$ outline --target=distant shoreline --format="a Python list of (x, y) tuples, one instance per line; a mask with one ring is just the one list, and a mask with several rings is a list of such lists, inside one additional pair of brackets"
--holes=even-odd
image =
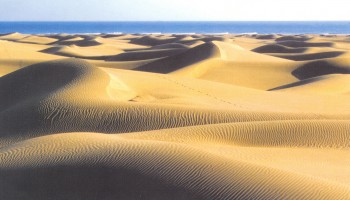
[(102, 33), (109, 34), (167, 34), (205, 34), (209, 35), (232, 34), (283, 34), (287, 35), (300, 34), (350, 34), (350, 21), (185, 21), (129, 21), (111, 22), (113, 21), (102, 22), (76, 22), (60, 21), (54, 22), (32, 22), (26, 21), (22, 22), (18, 21), (12, 22), (0, 22), (0, 34), (16, 32), (27, 34), (57, 34), (61, 33), (70, 34), (98, 34)]
[(327, 33), (318, 34), (300, 33), (263, 33), (265, 34), (259, 33), (113, 33), (115, 32), (107, 33), (62, 33), (64, 32), (58, 33), (41, 33), (33, 34), (27, 33), (13, 32), (10, 32), (6, 33), (0, 33), (0, 35), (7, 35), (17, 33), (19, 34), (34, 35), (42, 36), (59, 35), (63, 34), (68, 35), (83, 35), (87, 36), (92, 35), (92, 36), (107, 35), (138, 35), (142, 36), (153, 35), (194, 35), (213, 36), (222, 36), (227, 35), (238, 36), (242, 35), (242, 36), (246, 35), (247, 36), (265, 36), (269, 35), (288, 36), (304, 35), (325, 36), (350, 36), (350, 33), (333, 34)]

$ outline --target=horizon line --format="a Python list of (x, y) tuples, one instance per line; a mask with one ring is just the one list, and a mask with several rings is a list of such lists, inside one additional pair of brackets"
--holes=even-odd
[(42, 20), (0, 20), (0, 22), (350, 22), (350, 20), (95, 20), (46, 20), (48, 21)]

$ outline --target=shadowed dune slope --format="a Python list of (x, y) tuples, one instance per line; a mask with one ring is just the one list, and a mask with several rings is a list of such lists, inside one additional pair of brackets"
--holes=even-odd
[(1, 40), (16, 41), (24, 38), (28, 36), (27, 35), (18, 33), (17, 32), (15, 33), (1, 34), (0, 37)]
[(271, 89), (271, 91), (275, 90), (279, 91), (302, 92), (306, 94), (310, 93), (331, 94), (350, 94), (349, 82), (350, 80), (350, 75), (346, 74), (334, 74), (330, 75), (325, 75), (311, 78), (300, 81), (290, 84)]
[(270, 53), (269, 55), (278, 57), (292, 60), (296, 61), (313, 60), (338, 57), (342, 55), (346, 52), (340, 51), (333, 51), (329, 52), (311, 53), (300, 54), (296, 53), (295, 54), (281, 53)]
[(63, 57), (61, 57), (56, 55), (52, 55), (39, 52), (42, 50), (47, 48), (47, 46), (43, 45), (23, 43), (19, 43), (11, 41), (0, 40), (0, 77), (6, 74), (14, 71), (29, 65), (46, 61), (51, 60), (59, 59)]
[(205, 59), (216, 57), (220, 57), (220, 51), (216, 45), (210, 42), (211, 43), (206, 43), (195, 47), (177, 55), (165, 58), (137, 68), (136, 70), (142, 71), (162, 73), (168, 73), (177, 70), (181, 68), (201, 61)]
[(302, 53), (306, 51), (307, 49), (308, 48), (302, 47), (297, 48), (287, 47), (277, 44), (269, 44), (253, 49), (252, 51), (259, 53)]
[(153, 45), (152, 49), (176, 49), (181, 48), (179, 49), (183, 48), (185, 49), (190, 48), (187, 45), (179, 43), (168, 43), (170, 44), (166, 44), (154, 46)]
[(124, 61), (141, 60), (152, 59), (157, 58), (166, 57), (179, 54), (187, 50), (185, 49), (156, 49), (152, 50), (148, 50), (132, 51), (119, 54), (119, 55), (108, 58), (108, 61)]
[(310, 42), (294, 41), (295, 40), (290, 41), (286, 40), (288, 41), (283, 41), (276, 43), (278, 44), (289, 47), (295, 47), (293, 48), (304, 47), (331, 47), (335, 44), (331, 42)]
[(90, 47), (81, 47), (74, 45), (70, 45), (72, 46), (51, 47), (40, 52), (47, 53), (63, 56), (79, 58), (86, 59), (101, 60), (106, 59), (117, 54), (123, 53), (124, 51), (113, 46), (108, 46), (102, 45)]
[(19, 42), (28, 43), (39, 44), (49, 44), (57, 41), (57, 40), (52, 38), (40, 36), (29, 36), (22, 39), (16, 41)]
[(52, 61), (47, 63), (42, 63), (26, 67), (1, 77), (0, 82), (0, 95), (4, 98), (1, 98), (0, 105), (1, 105), (0, 110), (3, 110), (7, 108), (11, 105), (15, 105), (19, 102), (16, 101), (26, 101), (31, 98), (39, 98), (42, 96), (47, 96), (51, 94), (55, 95), (55, 91), (59, 91), (60, 89), (65, 87), (70, 84), (81, 76), (81, 74), (88, 73), (88, 71), (79, 62), (75, 62), (74, 65), (70, 65), (69, 62), (58, 62)]
[(95, 46), (101, 45), (102, 43), (98, 41), (94, 38), (87, 38), (75, 37), (77, 38), (72, 38), (65, 40), (61, 40), (53, 43), (53, 44), (58, 45), (74, 45), (82, 47)]
[(246, 62), (250, 61), (253, 56), (256, 61), (263, 62), (273, 62), (284, 61), (283, 59), (275, 58), (271, 56), (263, 55), (254, 53), (246, 50), (237, 45), (233, 44), (227, 44), (223, 42), (217, 41), (212, 42), (208, 42), (192, 48), (182, 53), (176, 55), (161, 59), (155, 62), (153, 62), (135, 69), (135, 70), (152, 72), (161, 73), (171, 73), (169, 72), (183, 73), (182, 71), (186, 71), (185, 73), (194, 73), (195, 78), (199, 76), (195, 74), (203, 74), (203, 70), (213, 68), (218, 65), (210, 65), (206, 63), (214, 59), (221, 59), (221, 61), (227, 60), (241, 62)]
[(299, 35), (293, 35), (289, 36), (282, 36), (275, 39), (275, 41), (279, 42), (284, 41), (307, 41), (311, 39), (311, 37), (301, 35), (297, 36)]
[(166, 37), (148, 36), (144, 36), (140, 38), (131, 39), (131, 43), (137, 44), (140, 45), (154, 46), (159, 45), (170, 43), (177, 41), (177, 38), (173, 37)]
[(291, 72), (296, 77), (301, 80), (309, 78), (323, 75), (340, 73), (341, 74), (348, 74), (350, 69), (348, 64), (342, 59), (342, 60), (330, 60), (322, 59), (324, 60), (319, 60), (308, 62), (302, 63), (298, 68)]
[(268, 34), (264, 35), (258, 35), (254, 38), (264, 40), (276, 39), (276, 35), (272, 34)]
[[(220, 50), (220, 57), (209, 58), (185, 67), (181, 68), (171, 73), (175, 75), (192, 77), (229, 84), (252, 88), (265, 90), (270, 88), (274, 85), (278, 86), (284, 83), (289, 83), (296, 79), (289, 73), (294, 69), (295, 64), (287, 60), (274, 57), (268, 55), (264, 55), (249, 51), (235, 44), (226, 43), (218, 41), (212, 43)], [(264, 70), (262, 70), (261, 66), (264, 66)]]

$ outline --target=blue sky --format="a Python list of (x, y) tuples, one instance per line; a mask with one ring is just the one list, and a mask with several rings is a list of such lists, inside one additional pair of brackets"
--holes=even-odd
[(252, 21), (271, 20), (275, 21), (284, 20), (350, 20), (350, 2), (347, 0), (334, 0), (330, 1), (322, 0), (32, 0), (0, 0), (0, 21), (104, 21), (185, 21), (189, 20), (194, 21), (235, 21), (254, 20)]

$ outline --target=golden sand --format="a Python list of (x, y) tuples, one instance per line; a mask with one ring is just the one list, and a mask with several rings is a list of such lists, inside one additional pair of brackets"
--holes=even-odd
[(318, 199), (350, 199), (350, 40), (349, 36), (291, 35), (116, 35), (111, 34), (91, 35), (28, 35), (15, 33), (0, 36), (0, 200), (35, 199), (104, 199)]

